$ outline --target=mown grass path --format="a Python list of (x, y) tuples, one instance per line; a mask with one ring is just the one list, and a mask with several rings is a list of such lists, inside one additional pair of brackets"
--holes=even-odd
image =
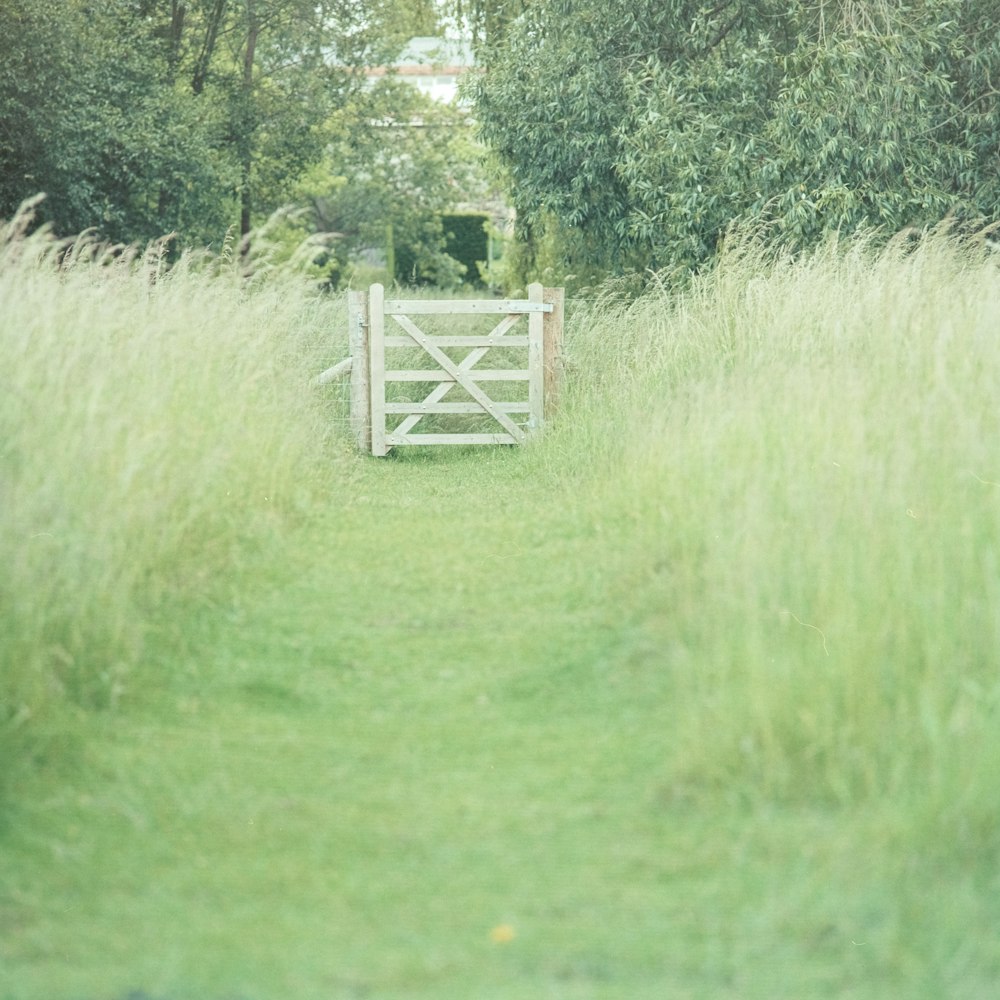
[(1000, 913), (974, 877), (892, 854), (892, 825), (883, 812), (761, 803), (739, 787), (703, 793), (670, 785), (676, 716), (669, 662), (628, 593), (629, 530), (589, 497), (585, 473), (575, 486), (552, 481), (532, 453), (500, 450), (357, 460), (351, 491), (274, 548), (271, 564), (210, 608), (188, 608), (172, 624), (187, 653), (149, 664), (143, 691), (85, 726), (73, 765), (34, 773), (35, 788), (16, 797), (0, 852), (0, 997), (4, 1000), (113, 1000), (136, 990), (164, 1000), (245, 1000), (607, 998), (985, 997), (998, 952), (983, 936)]

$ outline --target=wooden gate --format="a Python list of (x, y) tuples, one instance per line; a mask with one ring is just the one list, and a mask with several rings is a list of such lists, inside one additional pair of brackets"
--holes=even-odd
[[(381, 457), (394, 447), (420, 445), (519, 444), (541, 428), (554, 402), (562, 329), (563, 291), (530, 284), (527, 299), (433, 300), (386, 298), (383, 286), (375, 283), (367, 293), (351, 293), (349, 300), (352, 363), (351, 420), (359, 446)], [(487, 333), (428, 334), (413, 317), (442, 316), (487, 316), (498, 320)], [(487, 422), (488, 430), (420, 430), (419, 425), (429, 415), (449, 415), (449, 420)], [(491, 351), (506, 349), (507, 367), (477, 367)], [(409, 382), (419, 399), (388, 389)], [(514, 355), (524, 360), (514, 367), (508, 360)], [(453, 390), (464, 399), (445, 399)], [(520, 394), (510, 388), (511, 383), (521, 384)], [(502, 390), (488, 388), (491, 384), (508, 387)], [(468, 349), (458, 358), (455, 349)]]

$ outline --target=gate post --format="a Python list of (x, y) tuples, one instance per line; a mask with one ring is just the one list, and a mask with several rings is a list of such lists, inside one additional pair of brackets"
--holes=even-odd
[(370, 401), (370, 427), (371, 455), (383, 457), (390, 451), (386, 443), (385, 414), (385, 343), (384, 286), (379, 283), (370, 285), (368, 303), (368, 342)]
[[(528, 316), (529, 339), (528, 356), (529, 388), (529, 403), (530, 407), (528, 429), (535, 432), (541, 430), (544, 420), (544, 312), (530, 312)], [(540, 283), (530, 283), (527, 289), (529, 303), (543, 305), (544, 288)]]
[(348, 296), (348, 325), (349, 351), (352, 358), (350, 392), (350, 428), (358, 447), (364, 451), (371, 451), (371, 401), (369, 371), (369, 324), (367, 294), (361, 291), (349, 291)]
[(543, 289), (543, 302), (552, 305), (552, 311), (543, 314), (543, 357), (544, 379), (544, 414), (547, 419), (554, 414), (557, 403), (562, 375), (562, 364), (564, 301), (565, 290), (561, 287)]

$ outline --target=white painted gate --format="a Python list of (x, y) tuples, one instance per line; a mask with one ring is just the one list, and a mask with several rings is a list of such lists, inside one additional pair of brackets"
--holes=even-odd
[[(352, 358), (352, 423), (360, 445), (380, 457), (395, 447), (416, 445), (521, 444), (541, 428), (555, 398), (557, 359), (561, 346), (563, 291), (530, 284), (527, 299), (435, 300), (386, 298), (383, 286), (376, 283), (367, 293), (352, 293), (350, 322)], [(497, 320), (488, 333), (429, 334), (418, 324), (431, 315), (488, 316)], [(489, 420), (489, 431), (421, 431), (421, 421), (432, 413)], [(514, 367), (478, 367), (493, 351), (512, 348), (525, 362)], [(418, 399), (391, 399), (386, 387), (409, 382), (417, 391)], [(522, 393), (491, 389), (490, 385), (520, 383)], [(456, 388), (464, 400), (446, 399)], [(454, 349), (468, 349), (461, 358)]]

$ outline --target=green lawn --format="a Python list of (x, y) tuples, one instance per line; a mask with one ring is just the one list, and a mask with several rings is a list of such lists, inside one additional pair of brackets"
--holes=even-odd
[[(571, 321), (569, 393), (552, 432), (525, 449), (430, 449), (371, 460), (336, 444), (324, 459), (334, 471), (220, 555), (190, 549), (180, 577), (161, 587), (120, 693), (102, 708), (70, 699), (38, 714), (10, 761), (0, 834), (0, 1000), (410, 1000), (908, 998), (988, 1000), (1000, 981), (996, 629), (998, 519), (991, 388), (1000, 361), (986, 334), (996, 276), (979, 274), (984, 294), (942, 350), (940, 319), (950, 294), (923, 302), (927, 348), (906, 347), (917, 377), (897, 381), (900, 330), (870, 347), (872, 302), (898, 302), (910, 271), (838, 270), (828, 261), (818, 278), (797, 271), (768, 277), (767, 313), (743, 311), (747, 298), (702, 291), (669, 313), (661, 301), (631, 308), (605, 303)], [(788, 281), (872, 282), (840, 299), (858, 303), (857, 338), (831, 347), (828, 327), (792, 323), (778, 324), (775, 303), (793, 300)], [(737, 338), (762, 326), (776, 331), (774, 349)], [(586, 372), (601, 349), (614, 393)], [(945, 406), (961, 380), (963, 405)]]

